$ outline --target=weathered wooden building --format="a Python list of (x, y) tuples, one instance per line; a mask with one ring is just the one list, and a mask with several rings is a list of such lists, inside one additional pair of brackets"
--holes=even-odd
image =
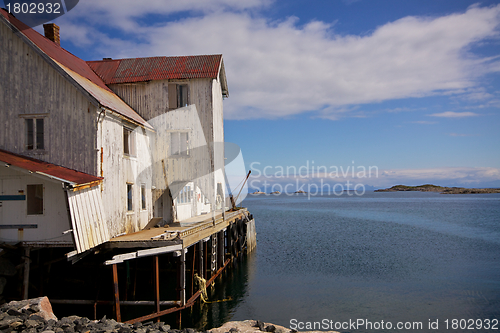
[[(222, 56), (215, 55), (84, 61), (59, 46), (58, 27), (53, 24), (44, 25), (47, 38), (29, 28), (4, 10), (0, 10), (0, 122), (3, 126), (0, 136), (0, 243), (19, 245), (28, 251), (51, 246), (68, 248), (68, 258), (76, 262), (90, 253), (108, 253), (106, 263), (113, 266), (116, 279), (116, 264), (126, 260), (173, 252), (183, 261), (188, 249), (196, 244), (202, 253), (210, 243), (213, 274), (225, 264), (225, 257), (238, 243), (242, 251), (243, 222), (250, 227), (253, 245), (255, 236), (253, 222), (246, 211), (227, 213), (227, 196), (224, 167), (223, 99), (229, 95)], [(24, 296), (28, 295), (29, 262), (26, 258)], [(200, 275), (205, 276), (206, 268), (198, 258)], [(186, 299), (181, 296), (179, 305), (186, 306)]]

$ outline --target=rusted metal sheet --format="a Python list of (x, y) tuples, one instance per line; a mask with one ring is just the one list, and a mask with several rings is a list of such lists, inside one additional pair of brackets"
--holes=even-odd
[(104, 208), (101, 200), (99, 187), (94, 187), (75, 192), (67, 191), (71, 220), (77, 253), (81, 253), (107, 241), (110, 239), (104, 212)]
[(221, 67), (222, 55), (216, 55), (179, 56), (175, 57), (154, 57), (125, 59), (94, 61), (88, 61), (87, 63), (102, 79), (106, 84), (139, 82), (155, 80), (178, 79), (203, 78), (217, 78)]
[(0, 149), (0, 161), (19, 168), (35, 173), (70, 184), (73, 186), (81, 186), (87, 184), (94, 186), (99, 184), (103, 178), (94, 176), (43, 161), (13, 153)]

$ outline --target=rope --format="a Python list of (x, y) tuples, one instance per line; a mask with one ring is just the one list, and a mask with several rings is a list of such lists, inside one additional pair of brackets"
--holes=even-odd
[(206, 288), (206, 280), (198, 275), (196, 272), (194, 276), (197, 284), (200, 289), (200, 297), (203, 303), (207, 304), (214, 303), (229, 301), (233, 300), (231, 299), (233, 298), (229, 297), (226, 299), (219, 300), (213, 301), (208, 301), (208, 298)]

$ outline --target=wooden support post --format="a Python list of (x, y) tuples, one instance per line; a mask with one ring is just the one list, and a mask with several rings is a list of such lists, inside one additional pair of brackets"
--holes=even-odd
[(195, 269), (196, 251), (196, 244), (194, 244), (193, 247), (193, 255), (192, 262), (191, 279), (191, 291), (190, 295), (192, 296), (194, 293), (194, 273)]
[(28, 299), (29, 280), (30, 266), (30, 248), (26, 246), (25, 250), (24, 267), (23, 274), (24, 272), (23, 283), (23, 299)]
[(217, 259), (218, 263), (218, 267), (222, 267), (224, 264), (224, 253), (225, 249), (224, 242), (225, 242), (224, 237), (224, 231), (220, 231), (217, 235), (218, 239), (218, 257)]
[(185, 253), (184, 249), (181, 250), (180, 263), (180, 298), (181, 306), (184, 306), (186, 303), (186, 297), (185, 292), (186, 284), (185, 257)]
[(120, 304), (119, 297), (118, 279), (117, 268), (117, 264), (113, 264), (112, 266), (113, 272), (114, 296), (115, 300), (115, 308), (116, 320), (117, 322), (121, 322)]
[(208, 257), (209, 255), (207, 249), (207, 242), (204, 242), (204, 254), (205, 252), (204, 261), (204, 265), (203, 276), (201, 276), (205, 279), (207, 279), (207, 274), (206, 274), (208, 267)]
[[(160, 300), (159, 281), (159, 259), (157, 255), (155, 257), (154, 255), (155, 273), (155, 293), (156, 311), (157, 313), (160, 312)], [(160, 321), (160, 317), (158, 317), (157, 320), (158, 323)]]
[(199, 254), (198, 259), (199, 257), (198, 264), (198, 273), (200, 277), (203, 277), (204, 263), (203, 242), (201, 239), (198, 243), (198, 252)]

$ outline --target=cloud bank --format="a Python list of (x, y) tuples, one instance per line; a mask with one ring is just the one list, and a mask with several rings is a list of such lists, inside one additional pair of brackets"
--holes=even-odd
[[(438, 17), (405, 17), (378, 27), (368, 35), (343, 35), (336, 33), (334, 23), (314, 21), (304, 25), (298, 25), (298, 19), (293, 17), (276, 22), (259, 15), (259, 9), (269, 5), (269, 0), (209, 0), (169, 1), (151, 0), (144, 5), (128, 0), (120, 1), (119, 7), (113, 1), (87, 0), (81, 2), (77, 9), (60, 18), (62, 39), (70, 39), (76, 45), (97, 50), (99, 57), (133, 57), (159, 55), (209, 54), (223, 53), (231, 96), (225, 103), (225, 115), (227, 119), (276, 118), (311, 112), (320, 117), (334, 119), (348, 115), (358, 105), (396, 99), (444, 94), (457, 95), (477, 94), (482, 75), (500, 71), (500, 61), (496, 58), (486, 58), (475, 55), (471, 50), (475, 44), (499, 37), (500, 5), (489, 7), (472, 6), (464, 12)], [(109, 28), (122, 34), (127, 37), (110, 37)], [(452, 113), (445, 113), (440, 117), (452, 117)]]

